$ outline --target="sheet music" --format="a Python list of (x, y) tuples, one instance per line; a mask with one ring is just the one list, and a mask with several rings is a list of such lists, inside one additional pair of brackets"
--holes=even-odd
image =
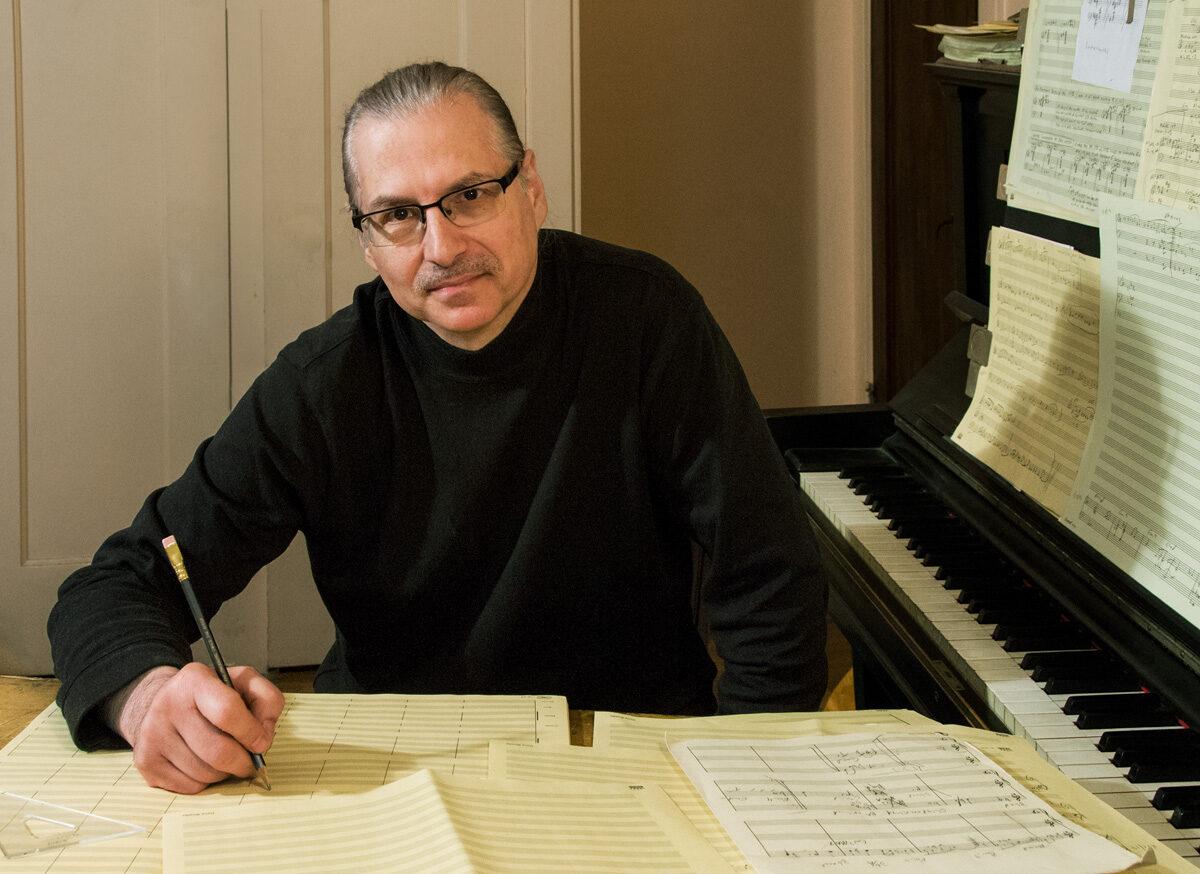
[(551, 748), (494, 741), (490, 748), (489, 777), (497, 779), (530, 780), (547, 780), (558, 779), (589, 783), (627, 783), (650, 782), (660, 787), (709, 844), (714, 848), (734, 871), (753, 872), (753, 868), (742, 855), (696, 789), (680, 768), (663, 743), (654, 751), (610, 750), (573, 746)]
[(309, 798), (320, 794), (358, 791), (392, 781), (425, 767), (473, 777), (486, 777), (489, 740), (502, 739), (526, 743), (569, 744), (569, 723), (566, 699), (558, 696), (443, 696), (287, 694), (275, 741), (266, 756), (274, 790), (268, 792), (244, 780), (215, 785), (197, 796), (182, 796), (147, 787), (133, 765), (130, 751), (83, 753), (74, 747), (58, 708), (52, 704), (0, 752), (0, 788), (145, 827), (146, 837), (119, 839), (5, 862), (3, 872), (147, 872), (161, 871), (161, 818), (165, 813), (237, 806), (263, 798)]
[(655, 751), (663, 749), (665, 731), (689, 731), (697, 737), (790, 737), (795, 735), (828, 733), (849, 726), (936, 726), (936, 722), (913, 711), (900, 709), (878, 710), (826, 711), (812, 713), (758, 713), (672, 719), (641, 717), (604, 711), (596, 711), (593, 732), (593, 748)]
[(497, 872), (566, 871), (643, 872), (651, 869), (664, 872), (727, 872), (731, 870), (656, 785), (533, 783), (452, 777), (422, 771), (394, 783), (359, 795), (322, 798), (305, 803), (263, 801), (243, 809), (175, 814), (167, 817), (164, 856), (166, 874), (202, 874), (233, 871), (301, 874), (351, 870), (360, 874), (426, 874), (430, 872)]
[(1139, 198), (1171, 206), (1195, 210), (1200, 208), (1200, 0), (1171, 0), (1164, 28), (1163, 52), (1151, 102), (1148, 128), (1138, 188)]
[(1071, 77), (1080, 24), (1081, 0), (1031, 0), (1022, 63), (1022, 72), (1006, 185), (1010, 205), (1094, 226), (1098, 225), (1098, 200), (1100, 193), (1133, 196), (1137, 184), (1144, 136), (1156, 66), (1160, 51), (1165, 3), (1151, 3), (1147, 10), (1131, 91), (1127, 93), (1074, 81)]
[(1128, 22), (1129, 0), (1083, 0), (1072, 75), (1075, 80), (1126, 92), (1130, 90), (1144, 23), (1148, 0), (1136, 0), (1133, 22)]
[(670, 744), (671, 751), (745, 855), (760, 873), (835, 870), (839, 872), (919, 871), (931, 874), (1034, 872), (1116, 872), (1138, 861), (1138, 856), (1067, 821), (974, 747), (944, 734), (864, 733), (784, 740), (679, 740)]
[(1200, 624), (1200, 414), (1200, 215), (1140, 201), (1124, 200), (1106, 203), (1101, 222), (1102, 272), (1101, 369), (1096, 421), (1066, 521), (1090, 544), (1192, 624)]
[(1054, 243), (1004, 228), (991, 229), (991, 282), (989, 316), (991, 343), (988, 365), (981, 369), (972, 403), (953, 435), (952, 440), (1058, 516), (1062, 515), (1069, 499), (1093, 419), (1098, 376), (1100, 261)]

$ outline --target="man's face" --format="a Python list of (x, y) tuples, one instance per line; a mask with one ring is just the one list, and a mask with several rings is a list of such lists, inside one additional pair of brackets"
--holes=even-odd
[[(443, 340), (460, 348), (477, 350), (498, 336), (516, 312), (532, 284), (537, 264), (537, 233), (548, 209), (532, 151), (526, 153), (519, 177), (505, 192), (502, 212), (486, 222), (466, 228), (455, 227), (436, 207), (427, 210), (424, 236), (417, 244), (387, 247), (364, 246), (365, 261), (379, 273), (399, 307), (426, 324)], [(458, 96), (399, 119), (363, 118), (354, 131), (351, 147), (357, 165), (358, 208), (365, 213), (393, 205), (432, 203), (454, 189), (503, 176), (512, 166), (496, 149), (495, 124), (470, 97)]]

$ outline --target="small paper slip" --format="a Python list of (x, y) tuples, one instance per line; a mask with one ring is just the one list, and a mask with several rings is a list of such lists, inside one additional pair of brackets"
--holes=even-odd
[(919, 871), (928, 874), (1006, 874), (1010, 872), (1095, 874), (1122, 871), (1140, 860), (1136, 855), (1064, 819), (973, 746), (943, 733), (856, 733), (784, 740), (673, 740), (669, 749), (757, 872), (807, 872), (828, 868), (846, 874), (887, 871)]
[(168, 815), (164, 820), (164, 871), (168, 874), (204, 874), (208, 872), (307, 872), (352, 871), (358, 874), (423, 874), (430, 871), (488, 874), (494, 872), (582, 870), (613, 872), (690, 872), (718, 874), (732, 871), (656, 785), (576, 784), (503, 781), (443, 776), (423, 771), (369, 792), (315, 799), (305, 802), (266, 800), (241, 808)]

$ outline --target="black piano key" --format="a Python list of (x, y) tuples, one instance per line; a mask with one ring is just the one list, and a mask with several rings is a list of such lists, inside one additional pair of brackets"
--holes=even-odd
[(923, 520), (914, 520), (910, 517), (903, 515), (896, 515), (892, 509), (886, 506), (882, 506), (877, 509), (871, 508), (878, 518), (888, 521), (888, 529), (894, 532), (896, 537), (903, 539), (925, 536), (929, 529), (929, 525), (950, 525), (955, 523), (946, 516), (933, 516)]
[(1178, 721), (1174, 715), (1165, 711), (1139, 712), (1103, 712), (1088, 711), (1079, 714), (1074, 722), (1078, 728), (1088, 730), (1100, 729), (1145, 727), (1177, 725)]
[(1136, 692), (1141, 686), (1140, 681), (1132, 675), (1117, 673), (1099, 674), (1089, 671), (1068, 671), (1061, 669), (1038, 668), (1033, 671), (1032, 679), (1037, 682), (1045, 682), (1044, 692), (1049, 695), (1087, 693)]
[(842, 479), (850, 479), (857, 476), (886, 475), (891, 472), (906, 476), (910, 475), (894, 462), (882, 459), (860, 461), (843, 465), (839, 471), (838, 477)]
[(1194, 762), (1152, 763), (1147, 764), (1139, 762), (1130, 766), (1127, 778), (1131, 783), (1148, 783), (1171, 782), (1193, 780), (1200, 780), (1200, 761)]
[(1160, 749), (1131, 749), (1119, 748), (1111, 758), (1112, 763), (1119, 767), (1131, 766), (1135, 764), (1152, 765), (1200, 765), (1200, 750), (1193, 750), (1181, 749), (1176, 750)]
[(1091, 646), (1090, 632), (1076, 625), (1064, 623), (1062, 628), (1042, 631), (1031, 630), (1027, 633), (1016, 634), (1005, 639), (1002, 648), (1008, 652), (1023, 652), (1033, 650), (1058, 650), (1085, 649)]
[(1110, 731), (1104, 732), (1098, 740), (1096, 746), (1101, 752), (1114, 752), (1119, 749), (1157, 749), (1200, 748), (1200, 734), (1189, 729), (1180, 727), (1164, 729)]
[(1110, 694), (1079, 696), (1072, 696), (1067, 699), (1062, 709), (1065, 714), (1071, 715), (1089, 712), (1101, 713), (1134, 712), (1143, 712), (1160, 709), (1162, 702), (1156, 694), (1145, 692), (1131, 694)]
[(1030, 593), (1016, 585), (1009, 584), (974, 589), (969, 586), (961, 590), (970, 593), (966, 602), (967, 612), (975, 614), (986, 612), (992, 613), (1009, 612), (1015, 615), (1029, 615), (1057, 608), (1046, 598)]
[(1078, 669), (1111, 670), (1116, 663), (1109, 655), (1098, 649), (1057, 652), (1031, 652), (1024, 655), (1020, 663), (1020, 667), (1027, 670), (1032, 670), (1040, 667)]
[(945, 555), (947, 551), (970, 548), (977, 548), (982, 545), (978, 538), (949, 536), (942, 538), (938, 538), (921, 535), (908, 538), (906, 548), (913, 552), (914, 557), (920, 559), (930, 556), (938, 556)]
[(912, 531), (929, 530), (926, 526), (937, 523), (950, 524), (955, 518), (936, 500), (923, 500), (918, 496), (907, 499), (896, 496), (885, 496), (867, 497), (864, 502), (879, 518), (890, 519), (902, 519)]
[(927, 552), (920, 560), (923, 566), (928, 567), (946, 568), (952, 576), (977, 572), (979, 568), (994, 567), (1003, 563), (1003, 557), (991, 548), (977, 550), (963, 550), (959, 551), (941, 550)]
[(953, 589), (972, 588), (990, 591), (1000, 591), (1011, 590), (1018, 581), (1013, 574), (1004, 572), (984, 572), (978, 569), (952, 569), (945, 567), (938, 567), (934, 573), (934, 578), (942, 582), (944, 587)]
[(882, 481), (874, 481), (865, 479), (859, 481), (851, 480), (851, 489), (856, 495), (893, 500), (917, 500), (940, 503), (936, 497), (920, 489), (914, 482), (897, 479)]
[(1178, 807), (1174, 809), (1169, 819), (1170, 824), (1176, 828), (1182, 829), (1200, 827), (1200, 806), (1195, 807)]
[(1200, 786), (1171, 786), (1169, 787), (1160, 787), (1156, 790), (1151, 802), (1154, 808), (1160, 810), (1169, 810), (1180, 806), (1191, 807), (1200, 805)]
[(977, 621), (983, 624), (1003, 625), (1011, 627), (1019, 627), (1024, 625), (1046, 627), (1051, 627), (1055, 624), (1061, 624), (1063, 620), (1056, 605), (1044, 600), (1024, 599), (1026, 600), (1014, 602), (1020, 606), (985, 607), (977, 612)]
[(992, 639), (1001, 641), (1016, 637), (1051, 636), (1058, 632), (1077, 633), (1079, 628), (1069, 624), (1057, 616), (1051, 616), (1038, 620), (1030, 620), (1027, 616), (1024, 621), (1002, 623), (998, 623), (992, 634)]
[(910, 490), (893, 493), (879, 492), (875, 495), (864, 495), (865, 503), (871, 504), (916, 525), (917, 522), (928, 522), (938, 519), (958, 519), (934, 496), (927, 492), (915, 492)]

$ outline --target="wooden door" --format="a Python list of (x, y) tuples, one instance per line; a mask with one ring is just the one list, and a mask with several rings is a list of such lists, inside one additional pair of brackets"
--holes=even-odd
[(923, 65), (936, 60), (938, 37), (912, 26), (917, 23), (971, 24), (977, 20), (977, 0), (872, 0), (872, 171), (874, 400), (888, 401), (948, 340), (958, 324), (942, 300), (956, 285), (958, 259), (955, 205), (952, 183), (955, 172), (949, 150), (948, 113), (939, 85)]

